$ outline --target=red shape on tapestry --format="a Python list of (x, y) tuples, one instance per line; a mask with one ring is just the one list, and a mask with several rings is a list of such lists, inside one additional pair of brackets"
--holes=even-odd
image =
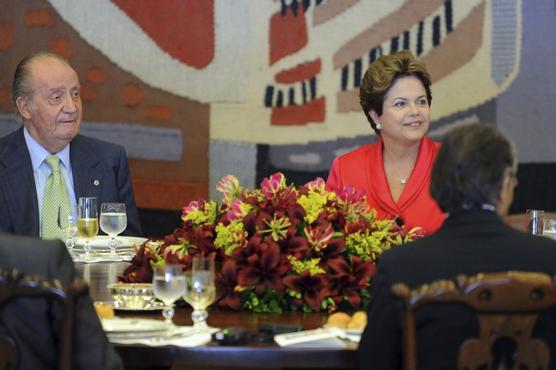
[(149, 0), (111, 0), (142, 28), (143, 31), (151, 37), (160, 48), (181, 62), (195, 68), (202, 69), (211, 63), (215, 54), (215, 31), (214, 0), (190, 1), (164, 0), (153, 1)]
[(321, 97), (303, 105), (292, 105), (284, 107), (276, 107), (272, 109), (271, 122), (272, 125), (296, 126), (307, 124), (309, 122), (321, 123), (324, 122), (325, 116), (325, 97)]
[(321, 62), (320, 57), (319, 59), (309, 62), (297, 65), (297, 66), (290, 69), (279, 72), (275, 77), (275, 81), (278, 83), (289, 84), (301, 81), (308, 80), (312, 78), (320, 72), (321, 68)]
[(271, 17), (270, 24), (270, 38), (269, 42), (270, 54), (270, 66), (277, 61), (286, 56), (294, 53), (300, 50), (307, 45), (308, 41), (307, 27), (304, 13), (299, 12), (295, 16), (292, 11), (288, 10), (284, 15), (278, 12)]

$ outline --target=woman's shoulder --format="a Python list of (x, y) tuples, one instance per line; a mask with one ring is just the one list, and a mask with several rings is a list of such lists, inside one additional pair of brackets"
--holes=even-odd
[(367, 144), (355, 149), (348, 152), (339, 156), (338, 156), (336, 160), (342, 162), (350, 162), (355, 160), (359, 160), (368, 156), (369, 154), (378, 143), (379, 142), (374, 142), (376, 143)]
[(438, 151), (440, 149), (441, 145), (442, 144), (438, 141), (432, 139), (427, 136), (424, 136), (423, 139), (423, 143), (427, 143), (430, 147), (432, 147), (434, 151)]

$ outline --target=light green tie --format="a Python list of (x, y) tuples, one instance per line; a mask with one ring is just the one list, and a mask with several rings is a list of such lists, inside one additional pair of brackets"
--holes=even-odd
[(50, 167), (51, 173), (47, 180), (44, 190), (42, 212), (42, 239), (65, 239), (66, 235), (65, 231), (61, 228), (63, 220), (61, 218), (70, 214), (70, 205), (64, 177), (60, 170), (59, 159), (56, 155), (49, 155), (45, 160), (46, 164)]

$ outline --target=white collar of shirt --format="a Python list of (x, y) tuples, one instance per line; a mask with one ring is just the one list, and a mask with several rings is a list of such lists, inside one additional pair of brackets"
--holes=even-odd
[[(24, 129), (24, 136), (26, 143), (31, 159), (33, 171), (35, 173), (43, 163), (46, 158), (50, 153), (33, 138), (29, 133), (25, 127)], [(70, 169), (70, 143), (64, 149), (55, 154), (60, 160), (62, 164), (66, 169)]]

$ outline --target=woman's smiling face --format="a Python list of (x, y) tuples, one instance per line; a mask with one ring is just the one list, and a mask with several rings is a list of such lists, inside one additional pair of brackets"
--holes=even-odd
[(414, 76), (405, 76), (397, 79), (393, 84), (384, 97), (382, 116), (378, 116), (373, 110), (370, 113), (373, 119), (381, 124), (381, 136), (386, 142), (391, 141), (413, 143), (411, 142), (420, 141), (427, 132), (430, 124), (430, 108), (425, 88), (419, 79)]

